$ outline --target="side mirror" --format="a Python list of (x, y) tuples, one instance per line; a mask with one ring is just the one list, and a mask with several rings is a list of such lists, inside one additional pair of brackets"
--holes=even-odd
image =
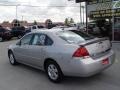
[(21, 45), (21, 40), (17, 42), (16, 45), (22, 46)]

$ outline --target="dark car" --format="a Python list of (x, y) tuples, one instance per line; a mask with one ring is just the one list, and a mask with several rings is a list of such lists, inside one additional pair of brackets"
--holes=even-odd
[(21, 38), (24, 34), (25, 35), (26, 32), (25, 27), (21, 26), (23, 27), (13, 27), (11, 31), (12, 36), (15, 37)]
[(5, 40), (10, 40), (12, 37), (10, 31), (2, 27), (0, 27), (0, 42), (4, 41)]
[(120, 40), (120, 23), (116, 24), (115, 23), (114, 30), (114, 38), (117, 42), (118, 41)]
[(37, 29), (41, 29), (46, 28), (44, 26), (40, 25), (32, 25), (34, 26), (30, 26), (28, 31), (30, 31), (30, 32)]

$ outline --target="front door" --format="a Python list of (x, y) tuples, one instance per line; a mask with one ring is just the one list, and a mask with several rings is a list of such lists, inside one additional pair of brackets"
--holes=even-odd
[(17, 48), (14, 50), (15, 54), (15, 58), (19, 61), (18, 62), (28, 63), (30, 58), (29, 54), (28, 54), (30, 50), (30, 44), (33, 37), (33, 34), (28, 34), (30, 35), (27, 35), (20, 40), (17, 44)]

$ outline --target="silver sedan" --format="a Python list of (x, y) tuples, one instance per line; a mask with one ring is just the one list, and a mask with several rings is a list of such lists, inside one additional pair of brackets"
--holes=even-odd
[(65, 31), (63, 30), (59, 30), (55, 29), (57, 30), (40, 30), (33, 32), (29, 33), (23, 37), (16, 43), (12, 45), (9, 46), (8, 51), (9, 60), (12, 65), (16, 65), (19, 63), (20, 63), (31, 66), (35, 68), (41, 69), (41, 70), (45, 71), (49, 79), (54, 82), (60, 82), (63, 78), (63, 76), (75, 76), (86, 77), (94, 75), (102, 71), (112, 65), (115, 59), (115, 55), (112, 49), (111, 50), (111, 45), (110, 41), (106, 38), (96, 38), (80, 31), (74, 30)]

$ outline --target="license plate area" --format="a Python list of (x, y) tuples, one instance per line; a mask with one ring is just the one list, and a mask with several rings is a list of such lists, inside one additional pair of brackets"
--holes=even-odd
[(103, 60), (102, 59), (102, 64), (105, 65), (109, 64), (109, 59), (107, 58)]

